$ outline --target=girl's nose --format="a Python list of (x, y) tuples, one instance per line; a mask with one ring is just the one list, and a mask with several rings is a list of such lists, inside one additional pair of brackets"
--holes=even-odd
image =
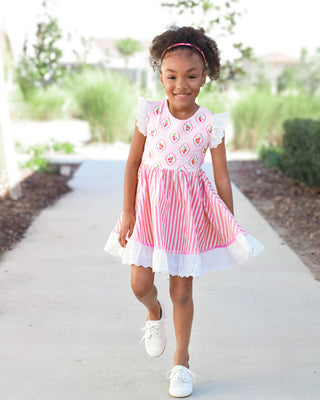
[(177, 81), (177, 88), (184, 88), (186, 85), (186, 80), (183, 78), (179, 78)]

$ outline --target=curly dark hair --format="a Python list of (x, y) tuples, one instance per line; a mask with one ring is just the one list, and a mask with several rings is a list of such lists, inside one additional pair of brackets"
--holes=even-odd
[(206, 60), (204, 61), (198, 50), (192, 47), (178, 46), (168, 50), (168, 53), (177, 49), (187, 49), (199, 55), (204, 63), (208, 75), (211, 80), (215, 80), (219, 78), (220, 70), (220, 53), (215, 41), (206, 35), (203, 28), (197, 29), (190, 27), (173, 27), (154, 38), (149, 49), (150, 55), (150, 64), (154, 70), (160, 70), (161, 66), (161, 55), (168, 47), (177, 43), (189, 43), (196, 46), (202, 50), (205, 55)]

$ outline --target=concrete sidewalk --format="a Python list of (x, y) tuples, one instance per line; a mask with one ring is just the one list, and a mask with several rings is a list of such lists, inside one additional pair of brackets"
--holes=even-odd
[[(146, 311), (135, 299), (130, 288), (130, 268), (103, 252), (104, 243), (121, 210), (124, 161), (86, 161), (78, 170), (71, 183), (74, 190), (53, 206), (43, 211), (30, 228), (25, 238), (0, 261), (0, 400), (133, 400), (168, 399), (166, 373), (171, 367), (175, 343), (167, 275), (157, 275), (156, 281), (161, 297), (166, 305), (168, 345), (165, 354), (159, 359), (151, 359), (145, 354), (143, 344), (139, 346)], [(194, 281), (195, 316), (191, 344), (191, 369), (196, 375), (193, 399), (240, 400), (316, 400), (320, 398), (320, 286), (300, 260), (278, 236), (244, 196), (234, 187), (235, 214), (240, 223), (267, 247), (265, 252), (241, 266), (210, 273)]]

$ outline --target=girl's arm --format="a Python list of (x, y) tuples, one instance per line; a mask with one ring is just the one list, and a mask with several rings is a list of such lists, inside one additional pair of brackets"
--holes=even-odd
[(214, 174), (214, 178), (217, 191), (218, 194), (221, 198), (233, 215), (234, 213), (233, 206), (233, 202), (232, 189), (229, 175), (227, 165), (225, 143), (225, 138), (223, 137), (221, 143), (215, 148), (210, 148), (211, 155)]
[(131, 237), (135, 223), (135, 200), (139, 167), (141, 163), (146, 137), (140, 133), (136, 125), (135, 128), (131, 143), (129, 154), (126, 164), (124, 178), (123, 214), (122, 222), (118, 241), (122, 247), (125, 247), (127, 242), (126, 237)]

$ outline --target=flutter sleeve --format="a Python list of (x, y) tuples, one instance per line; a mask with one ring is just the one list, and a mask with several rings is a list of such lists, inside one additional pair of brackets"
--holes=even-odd
[(211, 123), (208, 127), (207, 130), (210, 138), (209, 143), (209, 147), (211, 148), (215, 148), (221, 143), (225, 133), (225, 131), (229, 117), (229, 112), (224, 112), (226, 113), (214, 114), (212, 115), (212, 119)]
[(138, 128), (140, 133), (142, 133), (145, 137), (147, 134), (147, 126), (148, 112), (149, 104), (147, 100), (142, 97), (138, 97), (138, 102), (136, 116), (136, 124)]

